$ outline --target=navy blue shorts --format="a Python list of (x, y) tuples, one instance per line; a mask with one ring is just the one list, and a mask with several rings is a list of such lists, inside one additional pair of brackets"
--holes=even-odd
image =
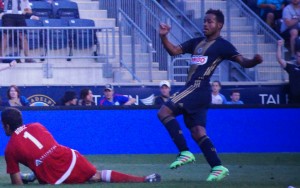
[[(25, 27), (27, 26), (26, 22), (25, 15), (13, 14), (4, 14), (2, 18), (2, 27)], [(25, 29), (23, 31), (26, 35), (27, 31), (26, 29)], [(3, 32), (6, 33), (7, 33), (7, 30), (3, 29)], [(22, 32), (21, 30), (18, 32)]]
[(165, 104), (167, 107), (171, 109), (174, 115), (177, 116), (182, 114), (184, 118), (184, 121), (186, 125), (189, 129), (195, 126), (200, 126), (198, 125), (205, 127), (206, 125), (206, 121), (207, 111), (209, 106), (211, 102), (211, 92), (210, 87), (200, 87), (200, 84), (197, 84), (197, 80), (194, 85), (186, 86), (186, 87), (173, 97)]

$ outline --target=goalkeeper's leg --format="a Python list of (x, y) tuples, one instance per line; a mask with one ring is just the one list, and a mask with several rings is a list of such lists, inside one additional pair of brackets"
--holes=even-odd
[(144, 182), (148, 183), (159, 182), (161, 181), (161, 177), (160, 175), (155, 173), (147, 176), (136, 176), (119, 172), (118, 171), (108, 170), (100, 170), (102, 171), (97, 171), (97, 173), (89, 180), (92, 182), (101, 182), (120, 183), (140, 183)]

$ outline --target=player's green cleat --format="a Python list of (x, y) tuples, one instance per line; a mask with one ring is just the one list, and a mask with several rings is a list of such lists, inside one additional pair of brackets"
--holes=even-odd
[(175, 169), (181, 166), (195, 161), (195, 158), (193, 154), (189, 151), (182, 151), (177, 157), (176, 159), (170, 166), (171, 169)]
[(223, 166), (216, 166), (212, 168), (211, 172), (208, 177), (206, 181), (219, 181), (226, 177), (228, 174), (229, 176), (229, 170)]

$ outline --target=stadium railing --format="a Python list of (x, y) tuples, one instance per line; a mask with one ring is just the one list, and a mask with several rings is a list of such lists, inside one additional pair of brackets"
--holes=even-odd
[[(42, 26), (24, 27), (2, 27), (0, 32), (1, 36), (0, 38), (3, 42), (0, 46), (3, 54), (0, 58), (4, 61), (6, 60), (21, 59), (38, 59), (42, 60), (61, 59), (94, 59), (96, 58), (107, 63), (109, 59), (115, 58), (115, 28), (85, 27), (80, 26), (76, 27), (57, 27), (52, 25), (51, 27)], [(24, 41), (19, 38), (24, 38), (25, 36), (28, 40), (29, 49), (29, 56), (25, 57), (24, 54)], [(97, 55), (93, 54), (93, 48), (91, 44), (97, 45)], [(93, 37), (83, 37), (82, 33), (88, 34)], [(4, 53), (3, 43), (6, 43), (7, 47)], [(7, 36), (7, 40), (4, 42), (4, 32)], [(93, 40), (95, 36), (98, 40)], [(74, 44), (75, 41), (77, 45)]]
[(174, 57), (170, 57), (163, 47), (159, 38), (159, 33), (158, 29), (161, 22), (165, 22), (173, 26), (170, 35), (171, 40), (177, 43), (193, 38), (195, 34), (189, 31), (174, 17), (160, 4), (155, 0), (150, 0), (146, 1), (142, 0), (99, 0), (100, 9), (104, 9), (108, 10), (108, 16), (116, 18), (118, 17), (118, 10), (121, 8), (128, 16), (151, 40), (153, 44), (153, 49), (157, 52), (153, 56), (153, 61), (159, 63), (159, 70), (168, 70), (168, 66)]
[[(134, 21), (130, 19), (128, 15), (120, 8), (119, 11), (118, 21), (119, 29), (119, 41), (120, 47), (119, 45), (120, 66), (126, 68), (131, 74), (134, 80), (141, 82), (141, 79), (136, 76), (136, 63), (142, 63), (144, 62), (139, 62), (139, 54), (141, 53), (145, 53), (149, 54), (148, 64), (149, 76), (149, 81), (152, 82), (152, 71), (153, 55), (155, 52), (152, 46), (152, 42), (150, 38), (136, 25)], [(123, 37), (130, 35), (130, 41), (131, 55), (130, 62), (125, 62), (126, 58), (123, 55)]]

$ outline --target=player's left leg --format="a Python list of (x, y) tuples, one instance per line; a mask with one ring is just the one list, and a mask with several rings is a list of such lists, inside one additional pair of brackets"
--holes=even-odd
[(117, 171), (109, 170), (100, 170), (102, 171), (97, 171), (95, 175), (90, 179), (90, 182), (101, 182), (120, 183), (140, 183), (144, 182), (148, 183), (159, 182), (161, 181), (161, 176), (158, 174), (154, 174), (156, 173), (146, 176), (136, 176), (122, 173)]
[(218, 156), (215, 148), (210, 138), (206, 135), (206, 131), (205, 127), (201, 126), (194, 126), (190, 128), (191, 133), (193, 138), (198, 145), (202, 151), (207, 161), (211, 167), (212, 169), (207, 179), (207, 181), (219, 181), (226, 177), (229, 173), (228, 169), (223, 166), (222, 167), (221, 161)]
[(160, 109), (158, 113), (158, 116), (160, 120), (167, 130), (170, 136), (177, 147), (180, 153), (178, 155), (176, 159), (170, 166), (171, 169), (175, 169), (181, 166), (189, 163), (195, 161), (195, 159), (194, 155), (190, 152), (185, 139), (182, 131), (179, 124), (174, 115), (173, 111), (176, 111), (176, 109), (171, 109), (170, 105), (174, 108), (177, 108), (170, 101), (165, 105), (163, 105)]

